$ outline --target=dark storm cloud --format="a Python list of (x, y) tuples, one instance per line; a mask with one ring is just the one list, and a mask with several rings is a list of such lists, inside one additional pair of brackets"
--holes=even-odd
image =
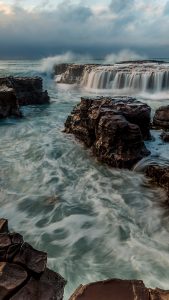
[[(125, 48), (135, 50), (142, 54), (147, 53), (151, 56), (167, 56), (169, 42), (167, 29), (169, 25), (169, 20), (165, 15), (168, 9), (168, 4), (150, 0), (147, 6), (147, 1), (143, 0), (133, 1), (135, 0), (123, 1), (112, 0), (109, 6), (100, 8), (96, 6), (92, 7), (85, 6), (82, 2), (79, 4), (74, 4), (70, 1), (64, 1), (58, 5), (57, 9), (51, 10), (44, 10), (38, 7), (31, 11), (26, 10), (16, 4), (12, 6), (9, 11), (3, 9), (0, 5), (0, 38), (1, 42), (0, 53), (0, 57), (34, 57), (52, 55), (61, 52), (65, 52), (69, 50), (81, 53), (91, 53), (99, 56)], [(45, 0), (44, 6), (48, 4)]]

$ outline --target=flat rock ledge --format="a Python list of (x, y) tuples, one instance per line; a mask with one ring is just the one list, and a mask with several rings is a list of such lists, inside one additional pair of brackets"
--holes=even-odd
[(150, 289), (146, 288), (143, 282), (139, 280), (124, 280), (112, 279), (110, 280), (97, 282), (86, 285), (85, 286), (81, 285), (70, 298), (69, 300), (168, 300), (169, 298), (169, 291), (159, 290), (161, 289)]
[(48, 95), (47, 91), (43, 91), (43, 83), (42, 78), (38, 77), (3, 77), (1, 78), (0, 79), (0, 118), (3, 118), (11, 116), (20, 117), (21, 115), (19, 108), (19, 106), (26, 105), (36, 105), (49, 103), (50, 99)]
[(104, 162), (113, 167), (124, 168), (131, 169), (135, 163), (151, 153), (145, 148), (144, 140), (150, 139), (150, 118), (151, 108), (147, 105), (133, 98), (127, 97), (98, 97), (93, 99), (89, 98), (81, 98), (81, 102), (76, 106), (68, 117), (65, 123), (65, 133), (72, 133), (88, 147), (92, 149), (93, 154), (97, 157), (98, 160)]
[(8, 221), (5, 219), (0, 219), (0, 300), (5, 300), (9, 299), (14, 300), (63, 300), (64, 287), (66, 283), (62, 276), (52, 271), (47, 268), (47, 254), (43, 252), (37, 250), (23, 240), (23, 238), (20, 234), (16, 233), (10, 233), (8, 229)]

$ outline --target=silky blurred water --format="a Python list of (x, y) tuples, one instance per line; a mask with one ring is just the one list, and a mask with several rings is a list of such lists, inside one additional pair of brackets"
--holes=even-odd
[[(9, 219), (10, 228), (23, 234), (25, 239), (37, 248), (48, 252), (48, 265), (67, 279), (68, 283), (65, 290), (65, 300), (79, 284), (113, 277), (125, 279), (142, 279), (147, 286), (164, 288), (169, 289), (169, 210), (164, 203), (165, 195), (162, 190), (150, 187), (147, 181), (141, 173), (110, 169), (104, 165), (100, 165), (90, 153), (70, 135), (63, 134), (64, 122), (75, 104), (78, 103), (81, 95), (86, 95), (87, 91), (72, 87), (57, 85), (49, 75), (41, 72), (41, 61), (0, 61), (0, 75), (42, 75), (44, 80), (44, 86), (48, 89), (51, 100), (51, 105), (22, 107), (24, 118), (19, 120), (13, 118), (0, 121), (0, 212), (0, 217), (4, 217)], [(143, 99), (152, 106), (153, 110), (161, 104), (167, 104), (169, 100), (157, 99), (150, 99)], [(160, 142), (155, 132), (156, 142), (148, 146), (157, 152)], [(166, 158), (169, 149), (165, 148)]]

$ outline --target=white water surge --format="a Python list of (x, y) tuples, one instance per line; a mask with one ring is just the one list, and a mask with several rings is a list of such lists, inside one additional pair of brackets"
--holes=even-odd
[(86, 66), (84, 73), (81, 84), (88, 89), (92, 89), (96, 90), (98, 89), (115, 90), (119, 90), (122, 92), (128, 90), (136, 92), (149, 93), (159, 93), (164, 91), (169, 91), (169, 64), (157, 63), (141, 63), (137, 64), (131, 63), (125, 63), (121, 64), (115, 64), (112, 66)]
[[(25, 240), (35, 247), (48, 253), (48, 266), (63, 275), (68, 282), (66, 287), (64, 300), (68, 300), (71, 294), (79, 284), (109, 278), (142, 279), (147, 286), (169, 289), (169, 244), (168, 240), (169, 232), (169, 208), (162, 205), (165, 198), (162, 190), (147, 185), (147, 181), (141, 173), (112, 169), (100, 164), (70, 135), (65, 134), (62, 130), (67, 117), (82, 96), (91, 96), (91, 93), (71, 86), (57, 85), (50, 77), (43, 75), (43, 80), (51, 98), (51, 105), (23, 107), (22, 110), (25, 117), (21, 119), (9, 119), (0, 121), (0, 213), (0, 217), (5, 217), (9, 219), (10, 228), (24, 235)], [(40, 75), (41, 61), (0, 61), (0, 75)], [(155, 160), (162, 156), (164, 160), (169, 155), (167, 145), (161, 154), (158, 149), (163, 142), (158, 138), (160, 133), (156, 133), (153, 144), (147, 141), (147, 146), (151, 150)], [(161, 105), (161, 100), (144, 100), (151, 106), (153, 110)], [(169, 101), (163, 101), (162, 104), (166, 105)], [(97, 68), (103, 71), (105, 67)]]

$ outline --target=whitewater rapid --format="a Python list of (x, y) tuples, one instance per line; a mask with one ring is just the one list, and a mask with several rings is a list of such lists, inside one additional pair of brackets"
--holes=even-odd
[[(65, 300), (79, 284), (113, 277), (128, 279), (142, 279), (147, 286), (168, 289), (169, 265), (169, 246), (168, 239), (169, 231), (168, 210), (164, 202), (165, 197), (162, 190), (150, 187), (147, 180), (141, 173), (112, 169), (100, 164), (71, 136), (67, 135), (63, 132), (64, 122), (72, 109), (79, 101), (80, 95), (92, 95), (84, 90), (68, 86), (58, 85), (48, 76), (43, 75), (45, 87), (49, 92), (51, 99), (51, 105), (23, 107), (22, 110), (25, 117), (21, 120), (9, 119), (0, 122), (0, 203), (1, 207), (0, 216), (8, 218), (11, 229), (15, 230), (23, 234), (25, 239), (37, 248), (48, 252), (48, 263), (50, 267), (65, 277), (68, 281), (65, 291)], [(24, 75), (39, 74), (40, 62), (36, 61), (3, 62), (3, 68), (0, 67), (0, 73), (4, 75), (10, 73)], [(160, 100), (149, 100), (153, 108), (168, 102)]]

